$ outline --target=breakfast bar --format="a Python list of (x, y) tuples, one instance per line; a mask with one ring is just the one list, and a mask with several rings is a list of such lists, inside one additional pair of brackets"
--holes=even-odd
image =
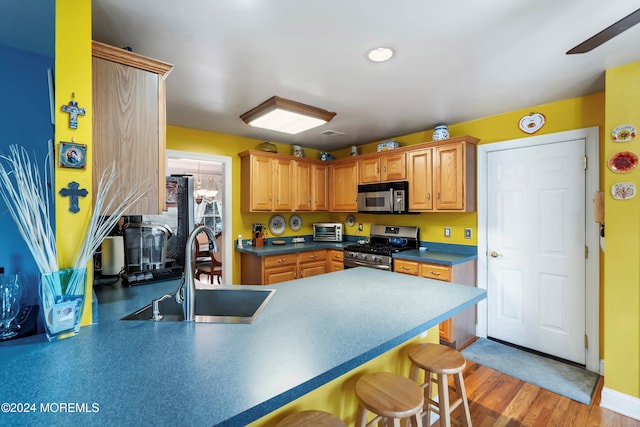
[(140, 425), (151, 424), (207, 426), (216, 425), (245, 426), (403, 344), (486, 297), (485, 290), (422, 278), (364, 268), (355, 268), (269, 286), (276, 292), (252, 324), (222, 324), (179, 322), (123, 321), (122, 317), (177, 288), (178, 280), (127, 288), (103, 286), (97, 289), (99, 303), (99, 323), (82, 328), (76, 337), (50, 343), (40, 335), (0, 344), (0, 358), (5, 374), (0, 389), (3, 402), (11, 404), (0, 415), (1, 424), (62, 425)]

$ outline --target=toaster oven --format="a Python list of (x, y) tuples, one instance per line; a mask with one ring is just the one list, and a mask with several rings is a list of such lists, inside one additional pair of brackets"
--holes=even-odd
[(336, 242), (342, 242), (343, 238), (343, 225), (340, 223), (313, 223), (313, 241)]

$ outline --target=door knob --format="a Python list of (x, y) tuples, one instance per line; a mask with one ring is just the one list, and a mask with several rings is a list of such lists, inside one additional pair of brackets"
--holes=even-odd
[(501, 257), (504, 255), (497, 253), (499, 252), (493, 251), (490, 254), (490, 256), (496, 258)]

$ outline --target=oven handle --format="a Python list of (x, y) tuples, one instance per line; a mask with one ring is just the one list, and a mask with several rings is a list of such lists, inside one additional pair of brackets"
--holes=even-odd
[(373, 265), (360, 262), (352, 260), (349, 260), (349, 262), (344, 264), (348, 267), (350, 267), (354, 265), (359, 266), (386, 270), (390, 270), (391, 267), (386, 265)]

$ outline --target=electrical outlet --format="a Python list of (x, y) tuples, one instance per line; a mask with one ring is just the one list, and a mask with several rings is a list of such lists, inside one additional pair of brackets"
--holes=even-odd
[(465, 239), (471, 239), (472, 237), (472, 229), (470, 228), (465, 228), (464, 231), (464, 235)]
[(449, 227), (445, 227), (444, 230), (444, 237), (447, 238), (451, 238), (451, 228)]
[(363, 231), (363, 225), (364, 224), (360, 223), (358, 225), (358, 231)]

